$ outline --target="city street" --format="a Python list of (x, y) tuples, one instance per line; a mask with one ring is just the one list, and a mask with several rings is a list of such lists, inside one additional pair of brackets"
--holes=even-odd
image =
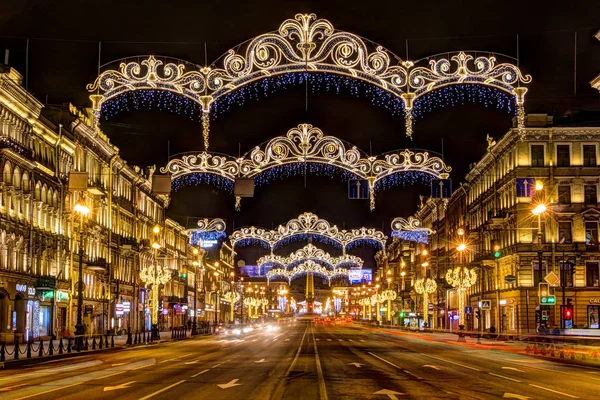
[(484, 345), (479, 349), (471, 343), (432, 340), (432, 334), (405, 333), (352, 325), (323, 327), (299, 321), (282, 326), (278, 331), (255, 330), (240, 338), (213, 336), (146, 346), (100, 354), (86, 355), (42, 363), (33, 367), (0, 371), (0, 388), (3, 400), (34, 398), (39, 399), (196, 399), (318, 399), (470, 398), (476, 399), (495, 398), (537, 399), (570, 398), (592, 399), (596, 397), (600, 386), (600, 370), (557, 363)]

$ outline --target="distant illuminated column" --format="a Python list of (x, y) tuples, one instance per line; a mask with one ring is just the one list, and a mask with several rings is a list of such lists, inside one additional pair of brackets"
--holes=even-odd
[(435, 281), (431, 279), (427, 278), (427, 279), (421, 278), (423, 279), (418, 279), (415, 283), (415, 291), (418, 293), (423, 295), (423, 322), (424, 324), (428, 322), (428, 313), (429, 315), (428, 302), (429, 304), (428, 297), (429, 295), (437, 290), (437, 285)]

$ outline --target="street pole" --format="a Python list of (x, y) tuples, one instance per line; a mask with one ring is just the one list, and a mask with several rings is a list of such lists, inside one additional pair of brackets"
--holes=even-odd
[(83, 350), (83, 336), (85, 333), (84, 326), (82, 321), (83, 309), (83, 256), (84, 252), (83, 241), (83, 213), (80, 213), (80, 221), (79, 244), (79, 251), (78, 282), (78, 298), (77, 323), (75, 327), (76, 329), (75, 333), (76, 337), (76, 346), (77, 350)]

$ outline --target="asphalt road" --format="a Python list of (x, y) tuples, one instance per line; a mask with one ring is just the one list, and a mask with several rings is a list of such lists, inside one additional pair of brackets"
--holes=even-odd
[(434, 340), (432, 335), (390, 332), (356, 326), (342, 326), (316, 327), (308, 323), (296, 322), (273, 332), (257, 330), (238, 339), (214, 336), (89, 355), (43, 363), (31, 367), (0, 372), (0, 399), (46, 399), (77, 400), (107, 399), (228, 399), (295, 399), (435, 399), (485, 399), (489, 398), (542, 399), (568, 398), (595, 399), (600, 391), (600, 369), (563, 364), (483, 346)]

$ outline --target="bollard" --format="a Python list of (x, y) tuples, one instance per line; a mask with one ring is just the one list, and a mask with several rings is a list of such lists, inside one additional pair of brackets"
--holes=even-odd
[(54, 355), (53, 342), (52, 337), (49, 342), (49, 349), (48, 353), (50, 356)]
[(0, 362), (4, 362), (5, 360), (5, 355), (6, 351), (5, 344), (3, 341), (0, 346)]
[(73, 339), (69, 338), (66, 340), (68, 341), (67, 344), (67, 353), (71, 353), (72, 351), (72, 344), (71, 340)]
[(101, 335), (99, 338), (99, 349), (103, 349), (103, 339)]
[(59, 347), (58, 354), (63, 354), (63, 337), (61, 337), (59, 343)]
[(111, 348), (114, 348), (114, 335), (111, 335)]
[(108, 337), (108, 335), (106, 335), (105, 338), (105, 348), (109, 348)]
[(131, 330), (129, 327), (127, 333), (127, 337), (126, 344), (128, 345), (132, 345), (132, 335)]
[(39, 357), (43, 357), (44, 354), (43, 349), (43, 341), (44, 340), (40, 339), (39, 346), (39, 350), (38, 355)]
[(14, 360), (18, 360), (19, 358), (20, 345), (17, 337), (15, 337), (14, 352)]
[(172, 332), (171, 339), (174, 339), (175, 337), (175, 332), (173, 329)]
[(26, 354), (26, 358), (30, 359), (31, 357), (31, 341), (29, 338), (27, 341)]
[(96, 348), (96, 341), (95, 337), (93, 337), (92, 342), (92, 350), (95, 350)]

